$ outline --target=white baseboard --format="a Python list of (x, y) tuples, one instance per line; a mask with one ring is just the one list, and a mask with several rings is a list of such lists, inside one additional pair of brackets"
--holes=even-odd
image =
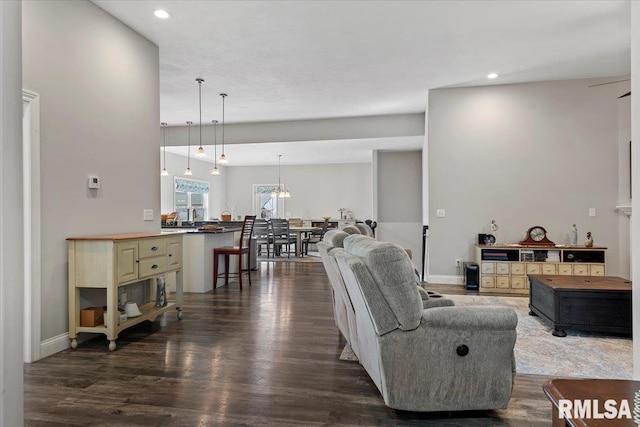
[(40, 349), (40, 359), (44, 358), (59, 352), (65, 350), (70, 347), (70, 341), (68, 333), (65, 333), (60, 335), (47, 339), (41, 342)]
[(462, 285), (463, 283), (463, 277), (455, 275), (427, 275), (427, 283), (439, 284), (443, 284)]

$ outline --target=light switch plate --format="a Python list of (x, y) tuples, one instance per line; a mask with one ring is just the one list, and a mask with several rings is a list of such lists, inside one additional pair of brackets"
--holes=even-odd
[(589, 208), (589, 209), (588, 213), (589, 217), (596, 217), (596, 208)]
[(436, 217), (443, 218), (445, 217), (445, 209), (437, 209), (436, 212)]
[(143, 212), (143, 220), (146, 221), (153, 221), (154, 217), (154, 213), (153, 209), (144, 209)]

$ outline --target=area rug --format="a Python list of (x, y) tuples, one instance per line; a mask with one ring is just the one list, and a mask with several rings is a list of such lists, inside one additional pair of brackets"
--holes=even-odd
[(359, 361), (358, 357), (356, 355), (353, 351), (352, 348), (349, 343), (347, 343), (344, 348), (339, 358), (340, 360), (345, 361), (355, 361), (355, 362)]
[(528, 298), (520, 297), (508, 297), (461, 295), (446, 295), (459, 306), (476, 305), (491, 305), (512, 307), (518, 315), (517, 338), (515, 349), (517, 373), (565, 377), (623, 379), (632, 379), (632, 339), (611, 335), (566, 330), (567, 336), (563, 338), (552, 336), (552, 324), (538, 317), (529, 315)]
[(318, 252), (310, 252), (309, 254), (302, 257), (296, 257), (293, 253), (289, 258), (285, 255), (273, 257), (273, 256), (267, 258), (266, 254), (256, 257), (259, 262), (323, 262)]

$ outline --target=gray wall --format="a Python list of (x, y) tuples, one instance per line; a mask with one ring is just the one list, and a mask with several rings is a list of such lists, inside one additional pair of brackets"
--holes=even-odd
[[(618, 241), (618, 214), (615, 209), (618, 201), (618, 98), (629, 86), (611, 85), (588, 88), (590, 84), (603, 81), (575, 80), (484, 87), (431, 90), (429, 97), (429, 174), (430, 274), (438, 276), (452, 276), (456, 274), (454, 259), (470, 260), (474, 258), (473, 246), (479, 232), (488, 232), (490, 221), (494, 218), (500, 227), (497, 236), (499, 242), (517, 242), (523, 238), (527, 229), (534, 225), (542, 225), (548, 230), (550, 239), (557, 244), (568, 244), (570, 224), (576, 223), (579, 230), (579, 242), (584, 242), (586, 231), (592, 231), (596, 245), (608, 246), (608, 275), (619, 275), (619, 257), (629, 257), (629, 253), (620, 253)], [(436, 218), (435, 211), (440, 208), (446, 209), (446, 218)], [(596, 218), (588, 217), (589, 207), (597, 208)]]
[(389, 152), (378, 150), (376, 175), (377, 185), (377, 218), (379, 222), (421, 222), (422, 216), (422, 151)]
[(21, 2), (0, 2), (0, 427), (22, 426), (23, 422), (23, 269), (24, 259), (23, 255), (22, 183), (22, 142), (21, 71), (20, 51), (21, 35)]
[[(156, 46), (88, 1), (58, 2), (28, 1), (23, 4), (23, 45), (24, 87), (41, 95), (42, 289), (42, 340), (55, 337), (68, 332), (67, 303), (67, 268), (66, 237), (133, 232), (154, 232), (160, 230), (159, 121), (159, 54)], [(87, 174), (98, 174), (102, 180), (102, 188), (96, 191), (87, 189)], [(143, 209), (154, 209), (155, 221), (143, 222)]]
[(377, 151), (374, 156), (374, 175), (375, 185), (374, 195), (375, 217), (378, 223), (376, 231), (376, 236), (379, 240), (392, 242), (412, 251), (412, 258), (415, 265), (419, 268), (421, 259), (422, 213), (422, 150), (397, 152), (387, 151)]
[[(372, 168), (370, 163), (360, 164), (311, 165), (281, 166), (281, 179), (293, 196), (286, 200), (285, 210), (290, 216), (308, 219), (319, 219), (325, 216), (340, 218), (339, 208), (345, 208), (352, 211), (355, 218), (363, 220), (372, 218)], [(253, 213), (252, 184), (278, 184), (278, 165), (275, 166), (227, 167), (225, 171), (227, 176), (226, 199), (225, 208), (233, 207), (233, 215), (244, 215)]]

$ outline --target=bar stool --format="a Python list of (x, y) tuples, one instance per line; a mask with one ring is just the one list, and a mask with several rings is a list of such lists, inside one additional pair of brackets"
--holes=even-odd
[[(229, 274), (238, 276), (240, 290), (242, 290), (242, 261), (243, 255), (247, 254), (247, 272), (249, 276), (249, 284), (251, 287), (251, 280), (249, 260), (250, 246), (253, 231), (253, 227), (256, 216), (245, 216), (241, 232), (238, 246), (214, 248), (214, 267), (213, 288), (217, 288), (217, 280), (219, 276), (224, 275), (225, 277), (225, 285), (228, 285)], [(239, 257), (238, 266), (238, 273), (229, 273), (230, 263), (230, 255), (236, 255)], [(218, 274), (218, 268), (219, 258), (222, 254), (225, 258), (225, 272)]]

